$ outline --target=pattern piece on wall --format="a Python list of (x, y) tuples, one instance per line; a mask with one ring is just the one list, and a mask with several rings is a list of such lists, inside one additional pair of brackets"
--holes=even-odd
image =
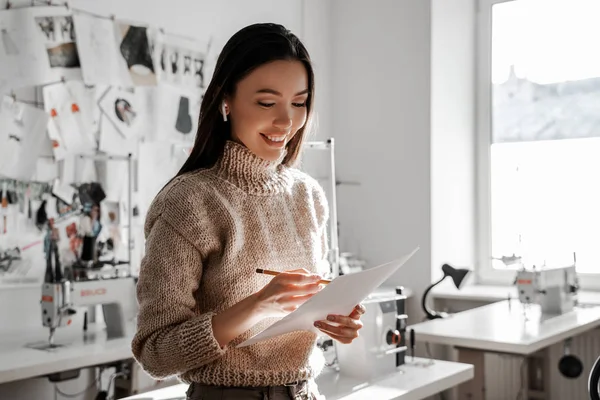
[(40, 154), (45, 143), (42, 139), (45, 134), (49, 116), (42, 110), (14, 100), (6, 95), (0, 103), (0, 175), (13, 179), (25, 181), (31, 179), (36, 167), (36, 161)]
[(94, 154), (97, 147), (93, 127), (93, 113), (94, 101), (93, 89), (87, 87), (81, 82), (72, 81), (64, 84), (60, 83), (43, 87), (44, 107), (50, 118), (48, 126), (48, 134), (52, 141), (54, 155), (57, 160), (62, 160), (67, 153), (74, 154)]
[(21, 9), (0, 11), (0, 91), (5, 92), (12, 89), (35, 85), (47, 84), (63, 80), (80, 80), (82, 75), (72, 15), (69, 10), (57, 7), (32, 7)]

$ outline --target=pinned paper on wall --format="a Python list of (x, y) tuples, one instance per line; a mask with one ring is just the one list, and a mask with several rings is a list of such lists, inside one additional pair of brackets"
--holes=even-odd
[(84, 82), (91, 85), (100, 84), (122, 86), (131, 86), (131, 80), (126, 71), (118, 48), (115, 22), (111, 20), (98, 18), (87, 14), (83, 14), (75, 11), (73, 17), (75, 22), (76, 38), (78, 47)]
[(208, 83), (207, 66), (207, 55), (210, 49), (210, 41), (205, 43), (191, 39), (159, 32), (156, 35), (154, 50), (154, 55), (157, 74), (159, 84), (166, 84), (178, 87), (183, 93), (198, 97), (202, 96)]
[(199, 95), (185, 94), (178, 88), (167, 85), (160, 85), (156, 89), (156, 95), (154, 107), (157, 112), (154, 113), (154, 129), (150, 130), (149, 140), (156, 141), (162, 141), (190, 143), (194, 141), (197, 128), (200, 108), (200, 99)]
[(63, 160), (67, 154), (94, 154), (97, 146), (93, 129), (93, 117), (94, 97), (93, 90), (88, 88), (81, 82), (66, 82), (47, 86), (43, 88), (44, 106), (50, 117), (50, 121), (48, 125), (48, 132), (53, 144), (54, 157), (58, 160)]
[(44, 111), (32, 106), (16, 101), (6, 95), (0, 103), (0, 175), (19, 180), (29, 180), (35, 171), (36, 165), (36, 160), (41, 152), (44, 143), (43, 139), (48, 121), (48, 116)]
[(31, 7), (20, 9), (0, 11), (0, 85), (0, 89), (4, 91), (27, 86), (46, 84), (63, 80), (80, 80), (82, 76), (72, 16), (69, 10), (56, 7)]
[(140, 139), (144, 136), (145, 132), (152, 124), (152, 111), (153, 107), (152, 103), (153, 93), (149, 88), (134, 88), (124, 89), (111, 87), (102, 97), (99, 101), (99, 105), (105, 118), (115, 126), (118, 132), (126, 139), (136, 138)]
[(130, 154), (134, 157), (136, 157), (138, 153), (139, 140), (134, 137), (128, 139), (122, 136), (113, 124), (106, 116), (102, 115), (99, 124), (99, 150), (109, 155), (118, 156), (126, 156)]
[(131, 85), (126, 86), (155, 86), (157, 83), (152, 53), (153, 44), (149, 29), (146, 27), (128, 24), (117, 20), (117, 38), (119, 41), (119, 52), (131, 79)]

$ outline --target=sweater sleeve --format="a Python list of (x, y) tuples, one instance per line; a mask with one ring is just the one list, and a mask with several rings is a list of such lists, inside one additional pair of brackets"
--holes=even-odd
[(163, 214), (155, 218), (147, 233), (146, 253), (142, 261), (137, 288), (137, 297), (139, 305), (137, 328), (132, 344), (132, 351), (135, 359), (147, 373), (156, 378), (162, 378), (177, 375), (211, 362), (224, 354), (227, 348), (221, 348), (214, 336), (212, 328), (212, 312), (197, 315), (194, 311), (196, 303), (194, 292), (198, 289), (202, 274), (202, 258), (199, 250), (171, 224)]

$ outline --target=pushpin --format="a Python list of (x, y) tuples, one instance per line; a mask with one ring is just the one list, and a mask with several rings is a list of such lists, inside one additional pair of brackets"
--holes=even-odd
[(52, 108), (50, 112), (50, 116), (53, 118), (57, 116), (57, 112), (55, 108)]
[(80, 111), (80, 110), (77, 104), (75, 103), (73, 103), (71, 107), (72, 112), (75, 113)]

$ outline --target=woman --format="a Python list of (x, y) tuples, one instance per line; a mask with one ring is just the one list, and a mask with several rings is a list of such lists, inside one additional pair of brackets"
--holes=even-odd
[[(138, 283), (139, 314), (137, 331), (132, 346), (135, 358), (149, 374), (159, 378), (174, 375), (191, 384), (187, 394), (190, 399), (295, 399), (317, 397), (313, 380), (323, 367), (323, 356), (315, 346), (316, 334), (307, 331), (288, 333), (241, 349), (236, 346), (295, 309), (319, 290), (317, 266), (327, 255), (326, 223), (329, 209), (323, 191), (313, 179), (291, 167), (298, 158), (312, 110), (314, 87), (313, 71), (308, 53), (298, 38), (281, 26), (273, 24), (257, 24), (242, 29), (228, 41), (218, 59), (214, 74), (202, 101), (199, 125), (193, 150), (177, 176), (156, 196), (148, 212), (145, 228), (146, 248)], [(331, 316), (333, 322), (315, 321), (320, 330), (342, 343), (348, 343), (358, 336), (364, 307), (358, 306), (349, 316)], [(285, 272), (275, 277), (255, 273), (257, 267)]]

